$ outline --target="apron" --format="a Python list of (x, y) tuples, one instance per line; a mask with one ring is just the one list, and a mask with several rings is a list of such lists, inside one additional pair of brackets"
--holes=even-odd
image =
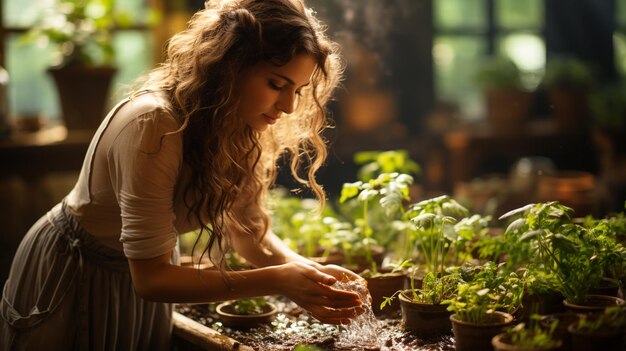
[[(3, 290), (0, 305), (0, 350), (170, 350), (172, 326), (172, 304), (145, 301), (134, 292), (127, 260), (123, 253), (105, 246), (83, 229), (76, 218), (68, 211), (64, 200), (36, 222), (23, 239), (18, 248)], [(83, 174), (89, 175), (95, 147), (100, 136), (117, 110), (127, 99), (117, 105), (105, 120), (91, 144), (85, 164), (88, 168)], [(176, 252), (172, 261), (177, 261)]]

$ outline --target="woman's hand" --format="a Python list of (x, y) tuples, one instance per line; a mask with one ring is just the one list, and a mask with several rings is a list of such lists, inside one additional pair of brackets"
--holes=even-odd
[(352, 281), (354, 280), (359, 281), (364, 279), (352, 271), (337, 265), (331, 264), (329, 265), (316, 265), (316, 268), (322, 272), (330, 275), (334, 277), (339, 281), (343, 282)]
[(314, 266), (301, 262), (290, 262), (277, 267), (280, 273), (277, 277), (278, 287), (281, 294), (287, 297), (303, 308), (307, 310), (322, 323), (339, 324), (348, 323), (350, 319), (364, 312), (361, 301), (355, 292), (334, 289), (332, 285), (346, 274), (340, 266), (331, 267), (327, 266)]

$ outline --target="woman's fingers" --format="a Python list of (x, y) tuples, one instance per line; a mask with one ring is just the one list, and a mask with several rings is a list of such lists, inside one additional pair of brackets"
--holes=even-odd
[(326, 266), (321, 266), (320, 270), (326, 273), (335, 277), (339, 281), (344, 282), (354, 280), (360, 280), (364, 279), (357, 274), (343, 267), (336, 265), (324, 265)]

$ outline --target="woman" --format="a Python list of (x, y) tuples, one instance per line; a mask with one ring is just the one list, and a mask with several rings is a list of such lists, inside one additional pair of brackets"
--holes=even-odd
[[(331, 288), (336, 279), (358, 279), (354, 274), (338, 266), (321, 266), (289, 250), (272, 232), (263, 199), (275, 179), (277, 159), (286, 153), (292, 157), (291, 170), (297, 180), (313, 189), (323, 206), (324, 194), (313, 176), (327, 155), (320, 133), (326, 124), (323, 108), (342, 73), (336, 45), (325, 36), (319, 23), (300, 0), (212, 0), (190, 20), (188, 29), (173, 37), (169, 43), (166, 61), (149, 74), (140, 88), (113, 109), (101, 125), (90, 146), (76, 186), (64, 200), (33, 226), (19, 247), (3, 292), (1, 342), (3, 349), (90, 349), (149, 350), (168, 349), (171, 331), (171, 302), (206, 302), (274, 294), (287, 296), (324, 323), (344, 323), (363, 311), (357, 294)], [(199, 270), (175, 265), (177, 234), (199, 229), (211, 235), (205, 252), (215, 264), (218, 270)], [(220, 256), (231, 247), (256, 268), (244, 271), (228, 272)], [(298, 175), (302, 159), (307, 165), (306, 180)]]

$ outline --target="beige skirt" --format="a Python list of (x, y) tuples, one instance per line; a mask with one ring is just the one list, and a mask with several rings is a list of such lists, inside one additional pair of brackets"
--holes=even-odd
[(40, 219), (29, 231), (20, 244), (3, 290), (0, 306), (0, 350), (170, 350), (172, 323), (172, 308), (170, 304), (143, 301), (133, 290), (127, 260), (122, 253), (103, 246), (80, 227), (76, 219), (64, 210), (62, 202)]

